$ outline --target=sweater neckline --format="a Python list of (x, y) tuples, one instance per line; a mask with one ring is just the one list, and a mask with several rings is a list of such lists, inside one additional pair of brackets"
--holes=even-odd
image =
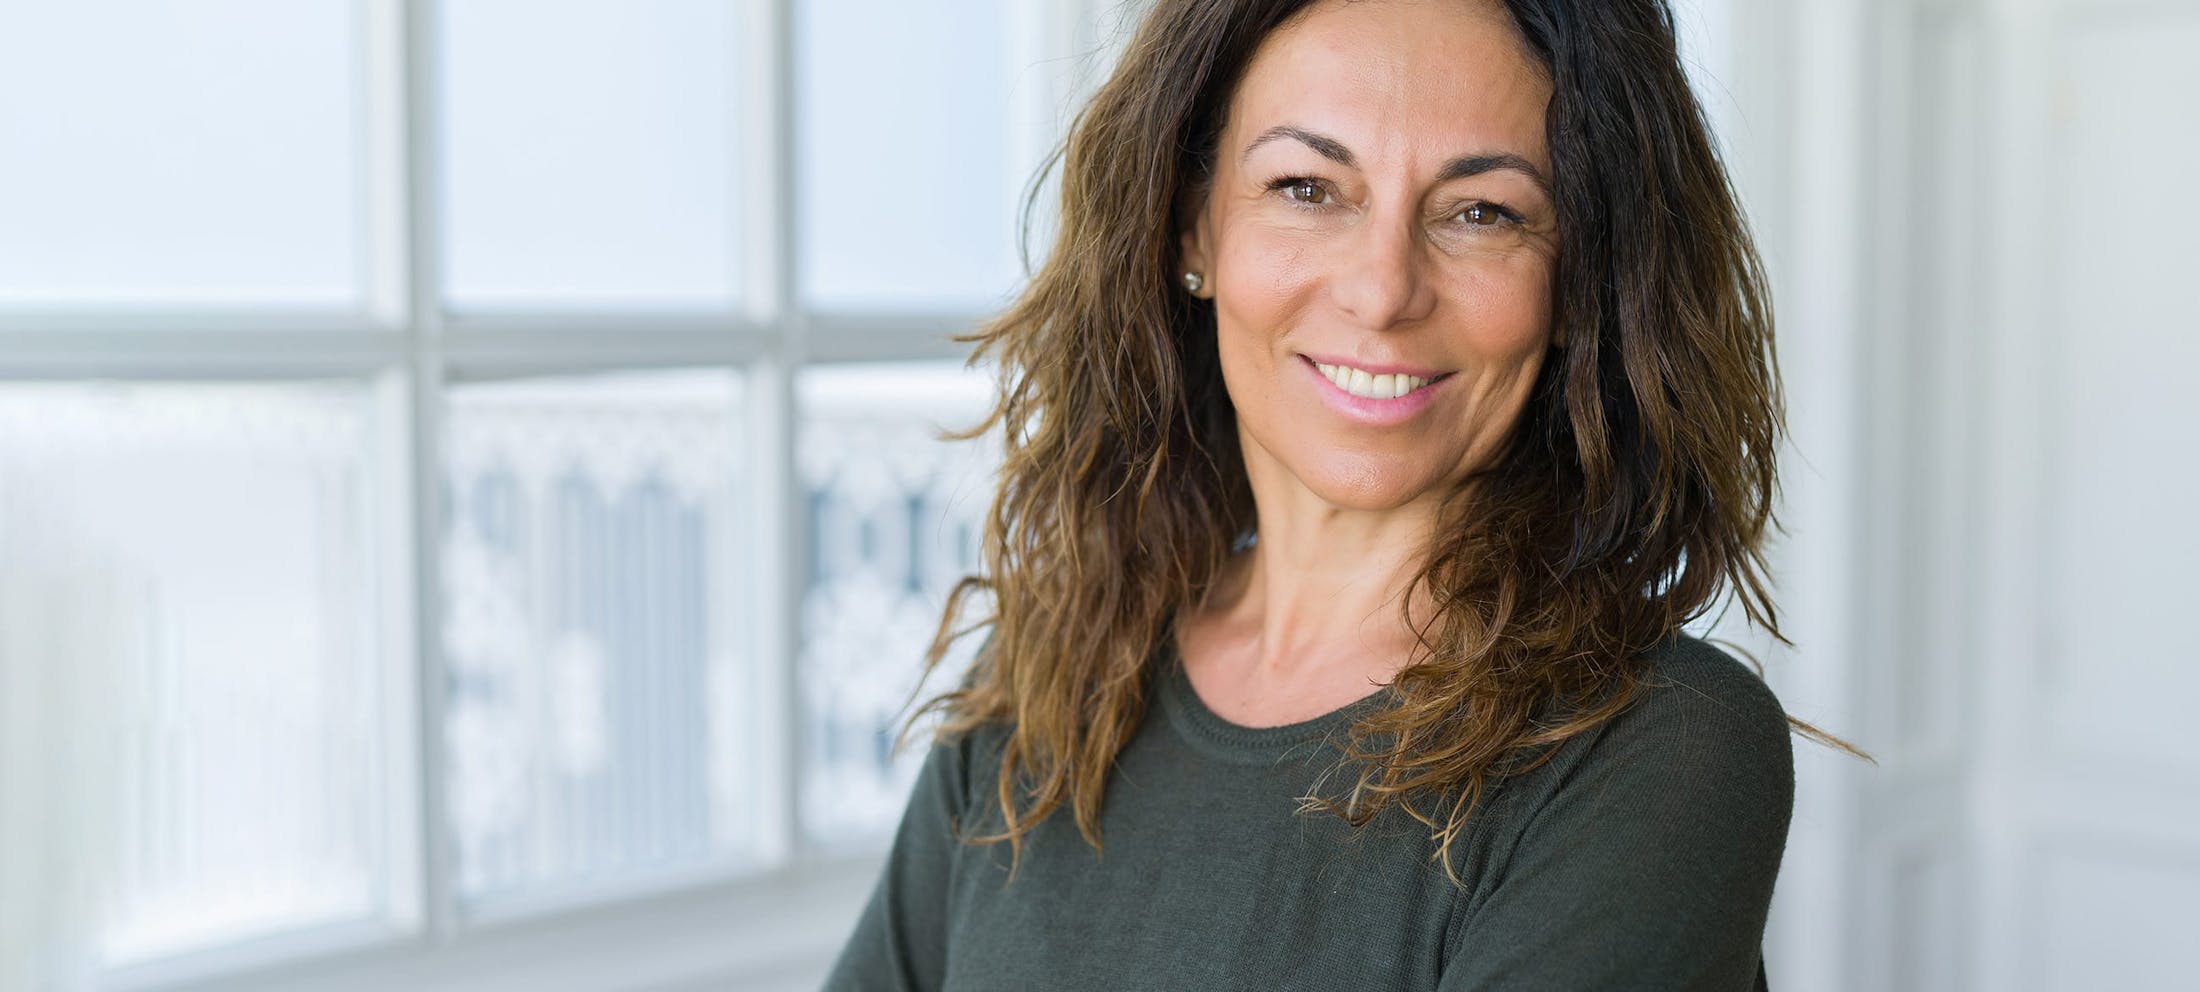
[(1381, 705), (1390, 691), (1388, 685), (1338, 709), (1299, 722), (1271, 727), (1251, 727), (1237, 724), (1214, 712), (1197, 693), (1173, 644), (1163, 643), (1158, 660), (1159, 699), (1172, 725), (1185, 739), (1216, 757), (1246, 761), (1273, 761), (1292, 749), (1340, 734), (1356, 719)]

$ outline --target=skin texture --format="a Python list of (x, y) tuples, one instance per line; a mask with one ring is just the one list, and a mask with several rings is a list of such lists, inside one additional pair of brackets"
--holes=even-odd
[[(1415, 636), (1397, 607), (1428, 538), (1439, 499), (1493, 452), (1516, 422), (1554, 339), (1550, 305), (1558, 244), (1544, 126), (1551, 87), (1501, 6), (1464, 0), (1327, 0), (1266, 37), (1233, 94), (1206, 201), (1181, 237), (1183, 267), (1204, 277), (1197, 295), (1214, 301), (1221, 363), (1258, 512), (1258, 543), (1237, 556), (1207, 607), (1179, 624), (1177, 646), (1199, 695), (1219, 715), (1246, 726), (1275, 726), (1315, 717), (1371, 693), (1406, 664)], [(1443, 372), (1423, 407), (1402, 423), (1372, 424), (1337, 407), (1305, 356)], [(1441, 179), (1441, 169), (1460, 157), (1518, 160), (1469, 176)], [(1315, 135), (1271, 134), (1279, 126)]]

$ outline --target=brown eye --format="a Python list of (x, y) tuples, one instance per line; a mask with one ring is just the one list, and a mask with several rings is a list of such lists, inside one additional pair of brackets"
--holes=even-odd
[(1316, 181), (1308, 179), (1291, 180), (1285, 188), (1288, 197), (1297, 202), (1307, 204), (1318, 204), (1326, 202), (1326, 193)]
[(1458, 216), (1473, 226), (1492, 226), (1502, 223), (1506, 218), (1497, 210), (1488, 204), (1479, 203), (1466, 207)]

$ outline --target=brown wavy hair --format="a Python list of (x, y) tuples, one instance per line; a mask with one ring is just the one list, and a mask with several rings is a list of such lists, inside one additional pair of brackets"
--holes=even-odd
[[(1360, 826), (1393, 802), (1434, 832), (1435, 854), (1456, 883), (1448, 852), (1488, 783), (1537, 767), (1564, 741), (1620, 714), (1645, 687), (1641, 654), (1718, 603), (1738, 601), (1750, 621), (1782, 643), (1761, 549), (1776, 503), (1775, 448), (1784, 427), (1766, 276), (1676, 51), (1673, 15), (1662, 0), (1505, 0), (1515, 24), (1555, 86), (1546, 114), (1560, 239), (1553, 314), (1566, 346), (1554, 347), (1504, 448), (1449, 493), (1414, 583), (1438, 609), (1381, 706), (1351, 726), (1343, 753), (1359, 775), (1344, 797), (1301, 796), (1301, 812), (1325, 811)], [(964, 340), (999, 364), (999, 396), (990, 416), (957, 439), (1000, 428), (1005, 460), (983, 534), (983, 571), (956, 585), (924, 664), (928, 678), (956, 639), (989, 626), (991, 635), (959, 686), (912, 712), (897, 747), (924, 714), (940, 711), (939, 742), (995, 722), (1009, 725), (994, 790), (1004, 830), (965, 842), (1012, 844), (1011, 878), (1022, 838), (1066, 801), (1096, 851), (1104, 789), (1113, 761), (1145, 717), (1145, 674), (1180, 613), (1204, 601), (1256, 514), (1217, 357), (1213, 303), (1176, 291), (1177, 235), (1203, 202), (1232, 89), (1262, 39), (1308, 6), (1307, 0), (1156, 0), (1113, 69), (1025, 191), (1026, 222), (1047, 172), (1061, 166), (1059, 228), (1051, 251), (1018, 299)], [(973, 597), (991, 600), (989, 618), (960, 627)], [(1789, 716), (1806, 735), (1860, 755), (1847, 744)]]

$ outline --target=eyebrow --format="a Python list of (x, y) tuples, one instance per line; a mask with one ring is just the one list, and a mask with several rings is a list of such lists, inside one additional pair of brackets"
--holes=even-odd
[[(1499, 170), (1514, 171), (1525, 175), (1548, 195), (1552, 193), (1551, 183), (1534, 164), (1521, 155), (1507, 152), (1459, 156), (1450, 160), (1439, 170), (1436, 181), (1443, 182)], [(1293, 125), (1278, 125), (1267, 129), (1249, 143), (1241, 154), (1241, 162), (1260, 146), (1274, 140), (1288, 138), (1301, 142), (1320, 155), (1348, 168), (1356, 168), (1356, 158), (1346, 146), (1334, 138)]]

